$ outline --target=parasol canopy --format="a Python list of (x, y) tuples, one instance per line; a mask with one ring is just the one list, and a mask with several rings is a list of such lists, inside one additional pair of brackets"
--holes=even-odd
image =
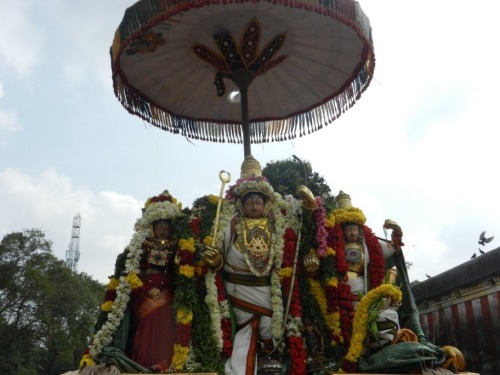
[(159, 128), (191, 138), (216, 142), (255, 143), (292, 139), (317, 130), (329, 124), (354, 104), (370, 83), (375, 65), (370, 23), (356, 0), (141, 0), (126, 10), (122, 21), (116, 32), (111, 49), (112, 71), (115, 94), (127, 110)]

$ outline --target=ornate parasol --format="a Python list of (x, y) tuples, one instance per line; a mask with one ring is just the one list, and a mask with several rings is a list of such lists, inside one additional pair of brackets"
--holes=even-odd
[(329, 124), (354, 104), (369, 84), (374, 71), (374, 54), (369, 21), (356, 1), (346, 0), (141, 0), (126, 10), (123, 20), (116, 32), (111, 50), (113, 78), (115, 94), (126, 109), (157, 127), (189, 138), (218, 142), (244, 143), (245, 156), (250, 154), (250, 144), (291, 139), (317, 130)]

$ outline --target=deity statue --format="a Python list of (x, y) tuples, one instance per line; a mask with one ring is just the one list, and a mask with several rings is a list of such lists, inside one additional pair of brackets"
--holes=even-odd
[(236, 329), (232, 343), (232, 353), (227, 358), (225, 372), (233, 375), (281, 373), (285, 371), (291, 374), (303, 375), (305, 371), (305, 363), (306, 351), (303, 345), (301, 311), (301, 306), (296, 279), (298, 242), (298, 236), (300, 228), (300, 216), (305, 207), (314, 207), (314, 202), (310, 200), (311, 194), (305, 190), (300, 195), (302, 201), (289, 197), (285, 199), (277, 193), (262, 174), (260, 164), (250, 154), (242, 164), (241, 178), (229, 188), (222, 206), (220, 221), (221, 230), (214, 240), (214, 246), (209, 245), (205, 247), (202, 257), (212, 270), (207, 274), (208, 279), (216, 281), (218, 276), (222, 281), (233, 312)]
[(192, 248), (181, 238), (179, 228), (183, 220), (180, 204), (165, 190), (158, 196), (148, 199), (143, 210), (142, 217), (137, 220), (133, 237), (124, 252), (118, 256), (115, 268), (115, 274), (111, 277), (93, 338), (81, 361), (82, 375), (89, 374), (109, 373), (110, 368), (116, 369), (115, 373), (144, 373), (174, 371), (183, 369), (190, 343), (189, 331), (192, 315), (186, 314), (186, 308), (181, 301), (176, 300), (176, 288), (182, 288), (183, 293), (194, 289), (190, 268)]
[[(414, 371), (422, 368), (439, 366), (446, 358), (446, 353), (440, 348), (428, 342), (419, 324), (418, 315), (410, 290), (406, 266), (401, 248), (405, 245), (402, 241), (403, 233), (399, 225), (393, 220), (385, 220), (384, 229), (392, 230), (390, 241), (377, 237), (365, 223), (366, 219), (362, 211), (352, 205), (350, 196), (340, 191), (335, 200), (335, 208), (328, 220), (328, 245), (334, 253), (335, 262), (327, 264), (329, 269), (323, 268), (323, 272), (333, 272), (338, 277), (338, 284), (325, 294), (332, 296), (329, 302), (335, 312), (338, 323), (333, 336), (332, 345), (344, 348), (344, 356), (341, 366), (344, 372)], [(397, 288), (394, 284), (402, 286)]]

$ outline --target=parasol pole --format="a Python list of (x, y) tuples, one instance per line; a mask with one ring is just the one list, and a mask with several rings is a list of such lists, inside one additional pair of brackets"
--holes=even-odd
[(242, 124), (243, 139), (244, 149), (244, 157), (251, 155), (251, 147), (249, 125), (248, 94), (248, 89), (251, 83), (255, 77), (255, 74), (251, 70), (247, 69), (239, 69), (231, 76), (231, 80), (236, 84), (239, 89), (241, 98)]

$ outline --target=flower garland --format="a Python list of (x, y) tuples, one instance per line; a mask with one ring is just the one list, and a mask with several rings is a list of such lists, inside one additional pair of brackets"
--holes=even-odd
[(195, 241), (190, 235), (185, 232), (184, 237), (179, 240), (178, 263), (178, 274), (176, 280), (176, 291), (174, 299), (174, 304), (176, 307), (176, 338), (171, 365), (177, 371), (182, 371), (188, 357), (192, 329), (193, 309), (192, 305), (197, 299), (194, 281), (194, 263)]
[(314, 217), (316, 233), (317, 254), (322, 258), (326, 256), (327, 250), (327, 242), (326, 219), (326, 211), (323, 205), (322, 197), (317, 196), (315, 200), (317, 208), (314, 212)]
[(354, 207), (347, 207), (349, 208), (338, 209), (333, 212), (333, 216), (335, 217), (335, 224), (351, 223), (355, 223), (361, 225), (366, 222), (366, 218), (362, 210), (358, 208)]
[(342, 341), (342, 337), (340, 335), (340, 313), (337, 308), (332, 309), (331, 301), (338, 299), (332, 295), (332, 291), (335, 291), (337, 284), (337, 279), (335, 278), (330, 279), (330, 282), (323, 286), (320, 281), (312, 278), (308, 278), (308, 281), (311, 292), (318, 304), (323, 318), (331, 334), (332, 340), (332, 345)]
[(350, 370), (357, 361), (364, 347), (364, 342), (366, 335), (370, 309), (382, 298), (390, 298), (395, 303), (400, 303), (402, 296), (402, 292), (392, 284), (383, 284), (378, 287), (369, 291), (361, 300), (358, 305), (356, 311), (353, 324), (353, 334), (348, 353), (345, 357), (345, 363), (341, 366), (344, 370), (348, 368)]
[(228, 300), (220, 273), (209, 270), (205, 276), (205, 282), (207, 289), (207, 294), (205, 298), (205, 302), (209, 308), (210, 314), (211, 324), (213, 328), (218, 350), (226, 358), (230, 357), (232, 353), (232, 325)]
[(226, 193), (226, 199), (235, 203), (245, 195), (250, 192), (260, 192), (270, 199), (272, 199), (275, 195), (274, 189), (268, 181), (264, 176), (255, 176), (253, 177), (241, 178), (236, 181), (235, 184), (230, 187)]
[(132, 238), (128, 246), (127, 259), (125, 265), (125, 276), (120, 276), (118, 285), (116, 285), (116, 280), (111, 280), (110, 285), (115, 286), (115, 291), (116, 295), (113, 301), (109, 301), (103, 305), (108, 311), (105, 322), (95, 334), (91, 343), (88, 348), (90, 356), (94, 358), (101, 353), (103, 347), (111, 344), (115, 333), (124, 317), (125, 310), (130, 299), (130, 292), (135, 288), (142, 286), (142, 283), (138, 282), (139, 265), (140, 257), (142, 253), (142, 244), (148, 236), (148, 232), (143, 230), (135, 233)]
[[(335, 214), (335, 219), (336, 225), (332, 228), (327, 226), (328, 236), (328, 245), (335, 249), (336, 259), (336, 269), (339, 281), (337, 288), (333, 287), (326, 287), (327, 299), (329, 304), (333, 306), (339, 306), (341, 331), (343, 339), (337, 342), (343, 341), (345, 344), (349, 344), (351, 336), (352, 321), (354, 317), (354, 308), (352, 302), (352, 296), (350, 286), (345, 282), (348, 269), (348, 265), (345, 256), (345, 243), (341, 226), (338, 222), (339, 218)], [(363, 236), (368, 252), (370, 261), (368, 265), (369, 283), (371, 289), (376, 288), (382, 284), (385, 273), (384, 269), (385, 261), (382, 250), (377, 238), (368, 226), (362, 224)], [(342, 223), (342, 216), (340, 220)]]
[(354, 311), (351, 299), (351, 293), (350, 288), (346, 281), (348, 266), (345, 256), (344, 250), (345, 244), (342, 231), (341, 226), (336, 224), (335, 216), (331, 215), (327, 221), (327, 243), (330, 249), (327, 254), (324, 260), (322, 269), (323, 275), (322, 279), (326, 297), (328, 314), (335, 314), (331, 319), (338, 317), (339, 321), (333, 323), (336, 331), (332, 331), (332, 345), (335, 346), (342, 343), (348, 345), (350, 338), (350, 332), (352, 319), (354, 315)]
[[(221, 273), (210, 270), (208, 266), (203, 266), (203, 274), (206, 291), (205, 302), (209, 310), (211, 325), (218, 351), (226, 358), (230, 357), (232, 352), (232, 323), (229, 303), (222, 279)], [(219, 228), (222, 228), (217, 232), (214, 244), (215, 248), (222, 249), (224, 241), (225, 229), (230, 223), (235, 211), (234, 205), (228, 204), (227, 200), (223, 200), (219, 220)], [(202, 227), (200, 231), (202, 235), (209, 232), (213, 233), (213, 221), (215, 218), (215, 207), (219, 201), (219, 197), (211, 195), (204, 199), (205, 211), (199, 218), (210, 225), (208, 228)], [(202, 241), (204, 245), (212, 245), (212, 235), (206, 235)]]
[(373, 233), (369, 227), (363, 224), (363, 234), (367, 248), (368, 248), (370, 260), (368, 266), (368, 272), (370, 276), (370, 288), (373, 289), (379, 286), (383, 283), (385, 275), (385, 260), (381, 246), (377, 237)]
[(286, 228), (284, 235), (284, 254), (280, 272), (279, 272), (282, 288), (282, 295), (287, 297), (292, 293), (288, 320), (285, 328), (287, 333), (288, 345), (290, 352), (291, 363), (290, 374), (295, 374), (300, 375), (305, 374), (306, 366), (306, 355), (303, 340), (301, 336), (302, 326), (302, 310), (300, 302), (299, 289), (299, 283), (295, 281), (293, 285), (293, 291), (291, 286), (294, 260), (297, 249), (297, 236), (295, 232), (292, 228)]

